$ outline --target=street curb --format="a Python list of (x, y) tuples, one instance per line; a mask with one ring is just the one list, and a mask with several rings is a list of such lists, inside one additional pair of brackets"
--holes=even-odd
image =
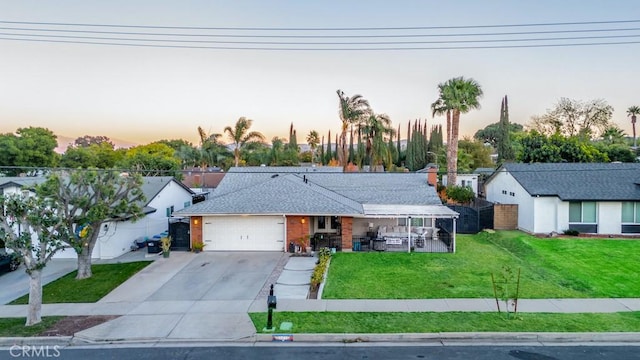
[(16, 345), (40, 345), (47, 346), (45, 345), (54, 346), (56, 345), (61, 346), (65, 346), (70, 345), (73, 339), (73, 336), (50, 336), (48, 337), (0, 337), (0, 347), (8, 347)]
[(256, 342), (278, 342), (278, 336), (274, 339), (274, 335), (291, 335), (294, 342), (334, 342), (349, 343), (372, 342), (482, 342), (496, 341), (517, 342), (544, 342), (548, 343), (555, 342), (561, 343), (592, 342), (640, 343), (640, 332), (594, 333), (539, 333), (519, 332), (515, 333), (495, 332), (462, 333), (450, 332), (443, 332), (441, 333), (408, 333), (386, 334), (300, 334), (256, 334)]

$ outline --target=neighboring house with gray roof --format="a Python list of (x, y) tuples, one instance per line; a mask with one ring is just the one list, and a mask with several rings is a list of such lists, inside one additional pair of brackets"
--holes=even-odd
[(593, 233), (611, 235), (640, 234), (640, 163), (559, 163), (525, 164), (503, 164), (485, 183), (486, 196), (487, 200), (497, 203), (518, 205), (518, 228), (531, 233), (561, 233), (568, 229), (575, 229), (582, 233)]
[[(140, 205), (143, 209), (145, 216), (134, 222), (128, 219), (119, 219), (103, 223), (96, 245), (92, 254), (93, 258), (110, 259), (119, 256), (131, 250), (131, 246), (134, 240), (139, 237), (151, 237), (168, 229), (168, 222), (174, 211), (178, 211), (190, 206), (193, 193), (188, 187), (171, 177), (143, 177), (143, 183), (141, 188), (146, 198)], [(23, 191), (30, 191), (36, 185), (44, 182), (47, 178), (41, 177), (0, 177), (0, 189), (2, 194), (19, 193)], [(70, 248), (55, 254), (55, 258), (76, 258), (76, 252)]]
[(408, 233), (409, 223), (413, 226), (435, 228), (435, 218), (457, 218), (458, 214), (443, 205), (434, 187), (427, 185), (427, 174), (405, 173), (343, 173), (341, 168), (329, 167), (239, 167), (230, 169), (209, 199), (176, 213), (177, 216), (187, 216), (191, 218), (191, 242), (204, 242), (206, 250), (246, 250), (283, 251), (289, 248), (289, 244), (306, 237), (326, 234), (340, 236), (341, 248), (345, 250), (351, 249), (354, 237), (363, 238), (375, 228), (386, 226), (405, 226)]

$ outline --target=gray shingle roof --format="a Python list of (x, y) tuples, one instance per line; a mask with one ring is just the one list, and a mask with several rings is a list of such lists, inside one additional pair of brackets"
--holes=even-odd
[(0, 189), (14, 186), (31, 188), (46, 181), (46, 178), (42, 177), (0, 177)]
[(363, 213), (363, 204), (406, 205), (442, 205), (434, 188), (427, 185), (425, 174), (399, 173), (345, 173), (333, 171), (321, 172), (324, 167), (314, 171), (293, 171), (306, 168), (289, 168), (262, 167), (260, 168), (238, 168), (242, 171), (229, 171), (210, 199), (180, 211), (176, 214), (191, 215), (214, 214), (259, 214), (354, 215)]
[(640, 201), (640, 163), (556, 163), (534, 164), (521, 164), (509, 163), (502, 166), (520, 183), (529, 194), (543, 196), (558, 196), (561, 200), (590, 201)]

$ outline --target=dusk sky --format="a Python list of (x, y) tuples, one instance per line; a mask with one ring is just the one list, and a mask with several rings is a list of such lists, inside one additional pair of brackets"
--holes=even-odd
[[(510, 121), (524, 124), (553, 106), (560, 97), (584, 100), (602, 98), (615, 108), (613, 121), (630, 135), (632, 129), (625, 110), (632, 105), (640, 105), (640, 43), (611, 45), (508, 48), (350, 51), (286, 50), (271, 51), (149, 47), (25, 41), (29, 39), (124, 43), (118, 40), (39, 37), (24, 34), (54, 35), (115, 38), (121, 35), (23, 30), (30, 29), (141, 32), (200, 35), (180, 40), (304, 42), (446, 41), (492, 39), (488, 37), (360, 38), (208, 38), (204, 34), (285, 35), (369, 35), (444, 34), (606, 29), (601, 32), (518, 35), (509, 38), (594, 37), (589, 39), (550, 41), (546, 44), (640, 42), (640, 17), (640, 1), (555, 0), (551, 1), (412, 1), (408, 0), (384, 1), (240, 1), (81, 1), (0, 1), (0, 112), (0, 132), (4, 133), (28, 126), (46, 127), (61, 136), (101, 135), (141, 144), (156, 140), (181, 138), (196, 143), (198, 125), (211, 132), (221, 132), (243, 115), (254, 120), (253, 130), (261, 131), (269, 140), (274, 136), (286, 137), (291, 121), (297, 130), (299, 143), (303, 143), (309, 130), (317, 130), (322, 135), (339, 130), (336, 89), (342, 89), (347, 95), (360, 94), (367, 98), (375, 112), (388, 114), (396, 127), (402, 123), (403, 135), (408, 120), (427, 117), (429, 124), (442, 124), (444, 119), (431, 117), (429, 106), (438, 97), (437, 84), (455, 76), (472, 77), (483, 86), (482, 108), (461, 117), (461, 135), (472, 135), (476, 130), (499, 120), (501, 96), (509, 95)], [(339, 28), (427, 27), (625, 21), (592, 25), (401, 30), (335, 30)], [(129, 28), (16, 24), (11, 22), (218, 28), (304, 28), (300, 30), (233, 30)], [(513, 41), (509, 43), (452, 43), (372, 45), (368, 47), (429, 47), (519, 45), (536, 43)], [(159, 44), (195, 46), (274, 47), (279, 45), (255, 45), (155, 42)], [(166, 35), (155, 38), (174, 41), (179, 37)], [(289, 47), (317, 47), (312, 45), (285, 45)], [(352, 50), (360, 45), (338, 45)], [(304, 30), (310, 28), (329, 28), (334, 30)], [(127, 35), (138, 39), (145, 35)], [(615, 35), (624, 37), (595, 38)]]

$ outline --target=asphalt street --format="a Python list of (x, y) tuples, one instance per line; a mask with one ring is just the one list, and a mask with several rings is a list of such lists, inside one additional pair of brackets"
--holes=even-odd
[(267, 360), (271, 359), (288, 360), (364, 359), (368, 360), (385, 359), (479, 360), (576, 360), (609, 359), (623, 360), (640, 358), (638, 346), (516, 346), (418, 346), (414, 345), (400, 346), (371, 346), (356, 344), (321, 346), (300, 346), (293, 344), (270, 344), (257, 346), (175, 347), (81, 348), (55, 348), (40, 349), (39, 356), (32, 353), (22, 353), (23, 349), (17, 347), (0, 350), (0, 359), (35, 358), (51, 357), (49, 358), (80, 360), (91, 359), (145, 360), (180, 359), (190, 360), (201, 359), (252, 359)]

